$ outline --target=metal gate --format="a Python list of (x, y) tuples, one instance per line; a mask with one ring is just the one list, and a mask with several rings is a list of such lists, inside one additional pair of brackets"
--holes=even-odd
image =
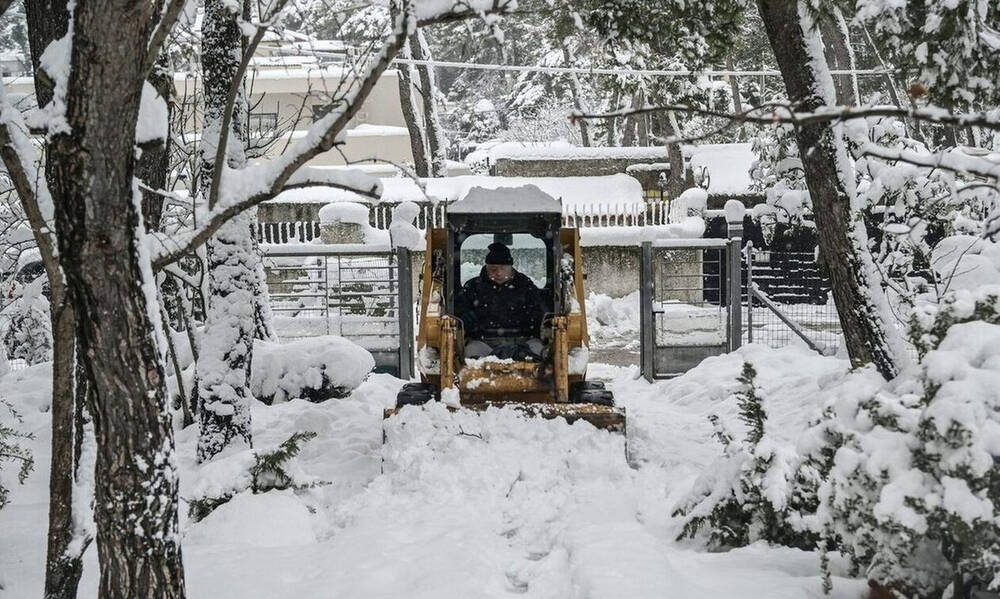
[(677, 376), (692, 368), (707, 357), (732, 351), (740, 346), (742, 336), (741, 257), (740, 238), (728, 239), (693, 239), (661, 240), (643, 243), (641, 257), (640, 294), (640, 363), (642, 375), (648, 380)]
[(336, 245), (288, 245), (284, 246), (264, 246), (264, 262), (275, 325), (280, 338), (297, 338), (324, 335), (337, 335), (347, 338), (371, 352), (376, 362), (376, 371), (390, 373), (407, 380), (413, 376), (413, 295), (410, 253), (405, 247), (394, 250), (386, 246)]

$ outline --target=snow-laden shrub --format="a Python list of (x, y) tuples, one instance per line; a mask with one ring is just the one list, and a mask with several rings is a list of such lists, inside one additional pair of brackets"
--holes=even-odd
[(392, 248), (405, 247), (412, 250), (420, 250), (424, 244), (424, 236), (414, 224), (419, 214), (420, 207), (409, 201), (403, 201), (393, 209), (392, 218), (389, 229)]
[(304, 476), (292, 466), (292, 461), (300, 452), (304, 443), (316, 437), (316, 432), (295, 432), (277, 447), (270, 450), (249, 450), (206, 464), (200, 474), (201, 478), (195, 488), (195, 496), (189, 499), (189, 517), (197, 522), (241, 492), (248, 490), (255, 494), (263, 493), (272, 490), (301, 489), (313, 487), (323, 483)]
[(684, 518), (684, 525), (679, 538), (695, 537), (703, 530), (707, 531), (708, 545), (715, 550), (744, 546), (760, 540), (796, 547), (812, 547), (815, 536), (794, 527), (790, 515), (802, 509), (802, 498), (793, 490), (797, 455), (792, 447), (776, 442), (766, 431), (767, 417), (752, 363), (746, 362), (738, 379), (742, 386), (736, 394), (740, 419), (748, 429), (742, 442), (737, 442), (715, 414), (711, 416), (716, 438), (724, 448), (723, 456), (710, 466), (696, 482), (688, 497), (673, 514)]
[(254, 397), (267, 404), (300, 398), (315, 402), (347, 396), (365, 379), (375, 366), (374, 359), (368, 351), (342, 337), (328, 335), (302, 339), (286, 343), (256, 341), (252, 366), (251, 391)]
[(1000, 512), (1000, 406), (1000, 288), (994, 287), (974, 292), (962, 291), (938, 306), (925, 308), (916, 314), (910, 336), (922, 357), (916, 374), (902, 375), (872, 396), (863, 399), (850, 394), (833, 399), (817, 429), (826, 442), (819, 451), (829, 458), (818, 489), (819, 506), (813, 524), (830, 545), (847, 554), (857, 569), (878, 585), (910, 598), (967, 597), (972, 587), (1000, 589)]
[[(0, 472), (5, 466), (13, 464), (17, 470), (16, 478), (22, 485), (34, 466), (34, 462), (31, 450), (23, 446), (20, 442), (33, 439), (33, 434), (18, 431), (15, 427), (22, 421), (21, 417), (9, 402), (0, 399), (0, 412), (4, 413), (4, 417), (0, 418)], [(0, 475), (0, 510), (8, 503), (9, 490), (5, 484), (4, 477)]]
[(19, 300), (9, 315), (10, 320), (3, 337), (3, 342), (9, 359), (21, 359), (30, 365), (52, 360), (52, 336), (48, 302), (42, 295), (34, 297), (24, 297)]

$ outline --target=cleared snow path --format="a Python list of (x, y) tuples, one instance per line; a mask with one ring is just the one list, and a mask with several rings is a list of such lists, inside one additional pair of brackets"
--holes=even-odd
[[(809, 417), (803, 401), (824, 375), (844, 370), (844, 364), (791, 348), (779, 351), (750, 347), (735, 355), (714, 358), (685, 377), (653, 386), (636, 380), (634, 370), (599, 365), (592, 374), (609, 380), (630, 413), (630, 447), (637, 469), (626, 464), (624, 439), (582, 423), (528, 419), (511, 410), (493, 410), (482, 415), (448, 412), (439, 404), (407, 409), (385, 427), (387, 444), (382, 448), (381, 408), (391, 404), (400, 380), (375, 374), (348, 399), (316, 405), (300, 401), (253, 409), (255, 446), (274, 446), (295, 431), (314, 430), (320, 435), (306, 445), (296, 465), (304, 474), (333, 483), (306, 491), (240, 495), (199, 523), (182, 525), (189, 598), (411, 598), (456, 599), (510, 597), (585, 599), (728, 597), (744, 599), (821, 597), (818, 555), (760, 545), (720, 554), (705, 553), (697, 544), (676, 543), (677, 523), (669, 516), (673, 504), (717, 453), (705, 415), (711, 412), (735, 413), (729, 395), (745, 354), (754, 358), (763, 382), (772, 377), (776, 411), (790, 425)], [(16, 597), (39, 596), (45, 545), (35, 545), (18, 554), (0, 546), (0, 574)], [(178, 435), (183, 481), (194, 480), (194, 430)], [(80, 596), (93, 597), (96, 589), (96, 559), (90, 550)], [(837, 578), (834, 597), (859, 597), (865, 588), (863, 582)], [(30, 510), (38, 531), (34, 542), (44, 543), (44, 511)], [(0, 511), (0, 531), (11, 514), (28, 515), (24, 510)]]

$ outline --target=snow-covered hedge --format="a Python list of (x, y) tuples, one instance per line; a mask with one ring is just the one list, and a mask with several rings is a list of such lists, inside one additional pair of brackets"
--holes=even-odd
[(915, 312), (909, 337), (920, 358), (916, 367), (887, 382), (872, 368), (858, 369), (825, 381), (821, 393), (823, 412), (809, 428), (785, 441), (790, 433), (766, 428), (767, 393), (760, 394), (750, 370), (744, 370), (737, 396), (742, 419), (749, 432), (741, 443), (718, 424), (715, 432), (725, 451), (697, 481), (690, 496), (680, 503), (678, 514), (684, 517), (682, 535), (705, 536), (714, 549), (740, 546), (763, 540), (784, 545), (840, 552), (848, 557), (856, 575), (864, 575), (889, 596), (928, 599), (954, 596), (967, 597), (972, 590), (1000, 589), (1000, 401), (1000, 286), (956, 291), (939, 304), (920, 306)]
[(923, 355), (917, 373), (898, 377), (872, 397), (841, 396), (829, 404), (827, 417), (817, 427), (826, 441), (812, 453), (833, 456), (819, 490), (820, 504), (815, 525), (832, 544), (844, 552), (875, 581), (908, 597), (943, 597), (950, 584), (963, 597), (971, 587), (1000, 589), (1000, 468), (1000, 288), (992, 287), (973, 292), (961, 291), (940, 306), (919, 312), (911, 335)]
[(344, 397), (356, 388), (374, 368), (374, 359), (367, 350), (339, 336), (320, 336), (283, 343), (259, 341), (255, 342), (251, 388), (254, 397), (267, 404), (299, 398), (315, 401)]

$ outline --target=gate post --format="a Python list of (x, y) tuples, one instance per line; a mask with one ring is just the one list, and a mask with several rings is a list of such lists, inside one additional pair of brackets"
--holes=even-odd
[(639, 289), (640, 293), (640, 374), (649, 382), (653, 382), (655, 377), (654, 368), (654, 358), (655, 344), (653, 306), (653, 288), (654, 284), (652, 262), (652, 242), (646, 241), (641, 244), (641, 264)]
[(745, 208), (742, 203), (737, 200), (729, 200), (725, 206), (725, 212), (729, 241), (727, 249), (728, 266), (727, 274), (729, 328), (728, 334), (729, 346), (729, 351), (734, 351), (740, 347), (742, 340), (742, 302), (741, 291), (742, 257), (741, 252), (743, 228), (743, 221), (745, 214)]
[(399, 379), (408, 380), (413, 377), (414, 353), (413, 301), (411, 261), (410, 250), (405, 247), (397, 247), (396, 251), (398, 279), (398, 312), (400, 344), (399, 349)]

